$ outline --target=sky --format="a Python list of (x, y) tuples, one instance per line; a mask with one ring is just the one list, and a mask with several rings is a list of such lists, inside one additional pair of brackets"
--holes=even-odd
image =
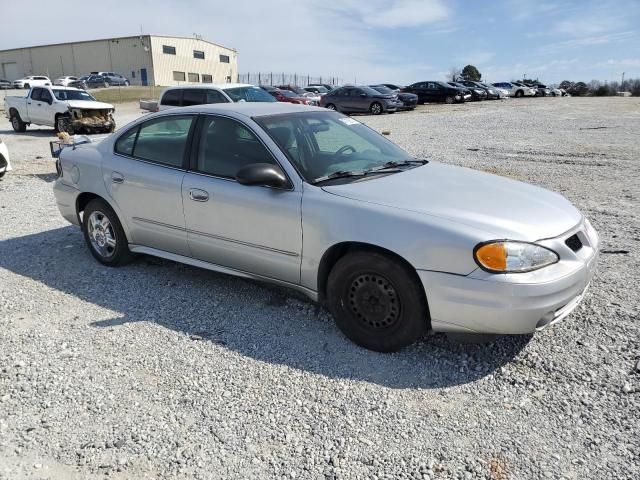
[(331, 0), (327, 1), (241, 0), (112, 0), (100, 3), (71, 4), (52, 9), (49, 1), (0, 0), (0, 49), (141, 34), (189, 36), (200, 34), (205, 40), (237, 49), (240, 73), (275, 72), (340, 78), (341, 82), (406, 84), (427, 80), (444, 80), (453, 68), (473, 64), (480, 70), (484, 79), (494, 82), (520, 79), (525, 75), (550, 84), (562, 81), (619, 80), (623, 71), (627, 78), (640, 78), (640, 0)]

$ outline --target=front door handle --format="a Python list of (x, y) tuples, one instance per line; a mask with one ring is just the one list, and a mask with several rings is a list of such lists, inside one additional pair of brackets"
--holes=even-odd
[(189, 196), (193, 201), (204, 202), (208, 201), (209, 197), (209, 193), (205, 191), (200, 189), (190, 189), (189, 192)]
[(112, 172), (111, 177), (113, 183), (120, 184), (124, 183), (124, 177), (121, 173), (117, 172)]

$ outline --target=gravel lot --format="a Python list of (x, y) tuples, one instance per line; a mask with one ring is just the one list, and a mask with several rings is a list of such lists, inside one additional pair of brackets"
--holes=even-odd
[[(342, 336), (325, 310), (289, 291), (147, 257), (121, 269), (107, 269), (93, 260), (78, 229), (67, 224), (57, 212), (51, 187), (56, 172), (47, 146), (53, 130), (30, 128), (26, 134), (14, 135), (6, 118), (0, 119), (0, 135), (10, 148), (14, 169), (0, 183), (0, 479), (205, 479), (230, 478), (391, 479), (489, 478), (494, 479), (639, 479), (640, 475), (640, 345), (638, 314), (640, 275), (640, 100), (633, 98), (542, 98), (450, 106), (425, 106), (411, 113), (359, 118), (417, 155), (514, 177), (559, 191), (573, 201), (591, 220), (602, 236), (602, 254), (598, 273), (583, 304), (563, 322), (533, 337), (501, 338), (487, 345), (464, 345), (437, 334), (398, 354), (379, 354), (359, 349)], [(118, 106), (117, 119), (119, 126), (139, 115), (134, 105)]]

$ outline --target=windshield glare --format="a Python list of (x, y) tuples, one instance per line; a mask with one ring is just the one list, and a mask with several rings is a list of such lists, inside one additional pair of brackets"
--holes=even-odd
[(336, 112), (302, 112), (300, 113), (286, 114), (254, 118), (280, 147), (307, 182), (341, 171), (361, 172), (383, 166), (389, 162), (399, 162), (414, 160), (410, 155), (381, 135), (357, 121)]
[(374, 86), (370, 87), (382, 94), (387, 95), (393, 95), (394, 93), (392, 90), (385, 86)]
[(71, 100), (76, 100), (97, 101), (91, 95), (84, 91), (76, 90), (53, 90), (54, 95), (57, 99), (62, 101)]
[(259, 87), (249, 86), (245, 87), (225, 88), (224, 91), (234, 102), (276, 102), (277, 100), (271, 95)]

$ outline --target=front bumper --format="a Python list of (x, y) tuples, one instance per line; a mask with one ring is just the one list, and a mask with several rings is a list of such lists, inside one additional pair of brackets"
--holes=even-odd
[(76, 189), (68, 185), (64, 184), (59, 177), (54, 183), (53, 188), (57, 206), (61, 214), (66, 220), (75, 225), (80, 225), (78, 215), (76, 209), (76, 201), (80, 192)]
[[(490, 274), (479, 269), (466, 276), (427, 271), (418, 271), (427, 296), (433, 330), (440, 332), (458, 332), (492, 334), (523, 334), (532, 333), (560, 321), (572, 312), (582, 300), (596, 270), (599, 242), (597, 234), (590, 226), (582, 224), (558, 238), (537, 242), (556, 250), (561, 257), (558, 263), (533, 272), (518, 274)], [(575, 253), (563, 242), (574, 234), (580, 235), (583, 241), (583, 248)]]

